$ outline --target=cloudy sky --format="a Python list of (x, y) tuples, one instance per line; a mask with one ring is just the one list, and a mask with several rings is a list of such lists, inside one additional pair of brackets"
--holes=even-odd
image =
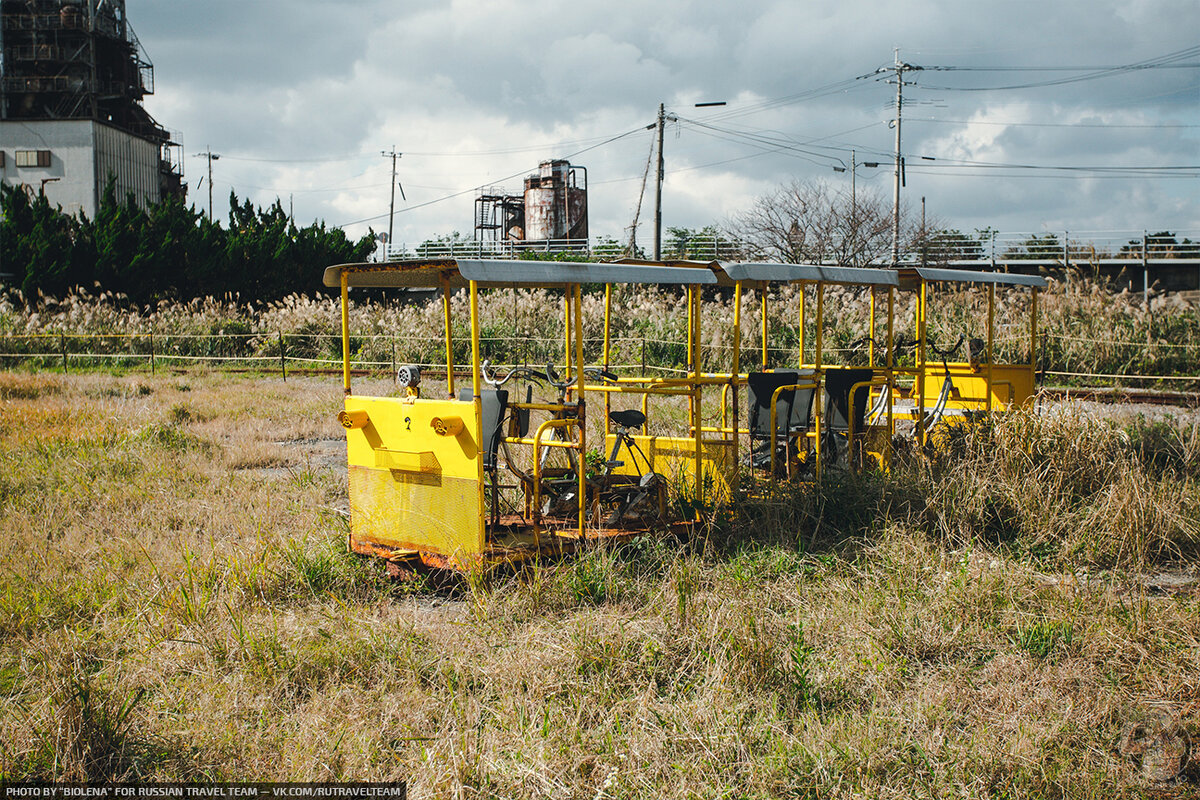
[[(204, 0), (127, 0), (129, 18), (155, 66), (155, 94), (146, 104), (161, 124), (181, 136), (191, 200), (207, 205), (206, 147), (222, 157), (213, 164), (217, 216), (225, 216), (229, 189), (260, 204), (292, 202), (298, 223), (320, 219), (356, 234), (387, 229), (391, 160), (380, 153), (395, 148), (406, 201), (396, 194), (395, 241), (411, 243), (456, 230), (470, 235), (476, 188), (493, 184), (516, 192), (540, 160), (565, 157), (588, 168), (592, 234), (625, 238), (638, 204), (659, 102), (678, 119), (665, 130), (664, 226), (698, 227), (723, 222), (784, 181), (820, 179), (847, 186), (852, 149), (858, 162), (885, 162), (858, 170), (857, 190), (890, 196), (895, 88), (875, 71), (900, 59), (924, 70), (906, 75), (902, 149), (907, 163), (906, 202), (920, 203), (950, 228), (1013, 231), (1133, 231), (1168, 228), (1200, 235), (1200, 4), (1193, 0), (913, 0), (897, 2), (618, 0), (457, 0), (441, 3), (406, 0)], [(644, 244), (652, 235), (652, 188), (648, 188), (638, 238)], [(697, 108), (695, 103), (724, 100), (725, 107)]]

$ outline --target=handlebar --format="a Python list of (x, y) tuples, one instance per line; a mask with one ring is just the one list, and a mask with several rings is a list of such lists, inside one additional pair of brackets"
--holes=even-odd
[(541, 381), (548, 381), (547, 374), (525, 367), (515, 367), (502, 377), (498, 378), (496, 370), (490, 366), (490, 360), (484, 360), (481, 366), (481, 374), (484, 382), (491, 386), (496, 387), (502, 386), (514, 377), (525, 377)]
[[(515, 377), (523, 377), (547, 383), (561, 391), (565, 390), (573, 381), (569, 378), (562, 379), (552, 363), (547, 364), (544, 372), (525, 367), (514, 367), (502, 376), (498, 376), (497, 370), (493, 368), (489, 360), (484, 360), (481, 366), (481, 374), (485, 383), (493, 387), (498, 387), (502, 386)], [(617, 382), (617, 375), (600, 367), (585, 367), (584, 372), (586, 376), (610, 382)]]
[(960, 335), (956, 343), (951, 347), (944, 349), (939, 348), (933, 339), (927, 337), (927, 341), (931, 350), (937, 355), (941, 356), (945, 360), (949, 357), (955, 355), (961, 348), (965, 340), (964, 336)]

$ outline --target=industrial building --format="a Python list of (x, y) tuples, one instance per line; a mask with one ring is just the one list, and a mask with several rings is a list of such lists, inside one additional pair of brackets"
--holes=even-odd
[(153, 67), (126, 16), (125, 0), (0, 0), (0, 178), (5, 184), (25, 186), (35, 193), (44, 191), (48, 200), (68, 213), (94, 217), (107, 182), (113, 179), (118, 198), (130, 193), (144, 206), (183, 192), (181, 143), (150, 116), (141, 103), (154, 89)]
[(567, 249), (580, 244), (586, 249), (588, 237), (587, 169), (564, 160), (557, 159), (540, 162), (538, 173), (525, 178), (523, 195), (508, 194), (498, 189), (485, 190), (476, 199), (475, 222), (475, 239), (480, 242), (508, 242), (519, 248), (519, 243), (537, 244), (552, 249)]

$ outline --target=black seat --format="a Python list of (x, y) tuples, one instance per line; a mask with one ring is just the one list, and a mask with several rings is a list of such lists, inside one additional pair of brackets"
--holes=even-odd
[(623, 410), (610, 411), (608, 415), (609, 419), (617, 425), (624, 428), (635, 428), (640, 427), (646, 423), (646, 417), (641, 411), (634, 409)]
[[(874, 370), (869, 368), (852, 368), (844, 369), (830, 368), (825, 373), (824, 383), (827, 397), (826, 412), (826, 425), (828, 430), (840, 433), (848, 433), (850, 427), (849, 422), (851, 418), (850, 391), (855, 384), (872, 381), (875, 375)], [(856, 392), (853, 401), (853, 428), (856, 433), (864, 431), (867, 400), (870, 393), (869, 389), (864, 388)]]
[[(481, 394), (481, 421), (482, 439), (481, 448), (484, 458), (484, 469), (493, 471), (496, 467), (496, 458), (499, 442), (503, 435), (502, 428), (508, 401), (508, 391), (501, 389), (482, 389)], [(470, 403), (473, 399), (473, 391), (469, 388), (460, 389), (459, 400)]]
[[(813, 376), (813, 370), (798, 370), (800, 371), (748, 373), (749, 408), (750, 412), (748, 427), (753, 438), (766, 438), (770, 436), (770, 404), (772, 395), (778, 387), (810, 382)], [(810, 425), (815, 390), (811, 388), (781, 391), (776, 404), (776, 436), (785, 436), (791, 431), (807, 429)]]

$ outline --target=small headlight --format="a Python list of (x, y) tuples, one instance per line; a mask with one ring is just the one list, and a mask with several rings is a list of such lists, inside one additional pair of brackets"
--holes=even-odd
[(409, 388), (415, 388), (419, 386), (421, 374), (418, 366), (414, 365), (403, 365), (397, 371), (397, 382), (399, 386)]

